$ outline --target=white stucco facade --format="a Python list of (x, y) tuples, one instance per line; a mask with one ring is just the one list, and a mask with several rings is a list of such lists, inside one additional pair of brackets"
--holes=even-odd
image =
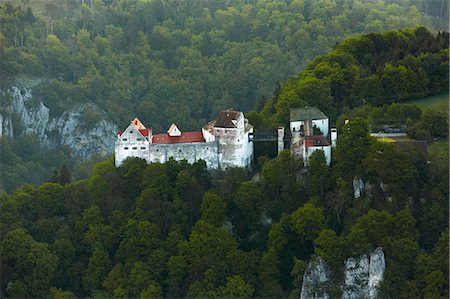
[[(330, 119), (326, 118), (324, 119), (320, 119), (310, 120), (312, 121), (312, 125), (316, 127), (321, 131), (324, 136), (328, 136), (329, 130), (329, 120)], [(305, 126), (305, 122), (306, 121), (303, 120), (299, 121), (294, 121), (290, 122), (290, 128), (291, 132), (297, 132), (301, 131), (301, 128)]]
[(218, 169), (225, 170), (232, 167), (237, 167), (250, 168), (253, 161), (253, 154), (254, 150), (253, 143), (249, 136), (253, 133), (253, 128), (245, 118), (243, 113), (231, 110), (221, 111), (218, 119), (212, 121), (203, 127), (201, 132), (181, 132), (175, 124), (172, 124), (166, 134), (160, 134), (152, 135), (151, 129), (146, 129), (139, 120), (135, 119), (125, 131), (118, 133), (115, 148), (115, 163), (116, 167), (120, 166), (127, 157), (136, 157), (144, 159), (149, 163), (164, 163), (171, 157), (178, 161), (185, 160), (191, 164), (201, 159), (205, 161), (208, 169)]
[(213, 128), (213, 134), (216, 141), (218, 141), (219, 149), (219, 154), (220, 168), (224, 170), (231, 167), (250, 167), (253, 160), (253, 152), (254, 150), (253, 143), (250, 139), (249, 135), (253, 132), (253, 128), (244, 117), (243, 113), (239, 113), (235, 120), (231, 120), (235, 127), (228, 127), (222, 126), (216, 122)]
[(163, 163), (167, 162), (171, 157), (178, 161), (185, 160), (189, 163), (192, 164), (200, 160), (204, 160), (208, 169), (219, 169), (218, 150), (218, 143), (213, 141), (214, 142), (200, 142), (186, 143), (164, 144), (153, 144), (149, 147), (147, 163), (157, 163), (155, 162)]
[[(307, 166), (310, 156), (317, 150), (322, 150), (324, 154), (327, 165), (331, 165), (331, 152), (330, 137), (332, 142), (335, 139), (338, 133), (333, 130), (330, 136), (329, 125), (329, 118), (321, 111), (315, 107), (305, 107), (303, 108), (292, 108), (290, 111), (290, 128), (292, 137), (291, 144), (291, 152), (294, 156), (303, 158), (305, 166)], [(314, 131), (314, 127), (320, 129), (321, 135)]]
[(337, 129), (335, 128), (331, 128), (331, 138), (330, 136), (331, 141), (331, 145), (333, 148), (336, 147), (337, 136), (338, 132), (337, 134)]
[(151, 142), (134, 126), (131, 123), (121, 134), (117, 134), (117, 139), (115, 143), (115, 162), (116, 166), (121, 165), (124, 160), (129, 157), (136, 157), (144, 159), (148, 162), (151, 162), (148, 153)]
[(306, 166), (309, 159), (312, 154), (313, 153), (318, 150), (322, 150), (324, 153), (325, 159), (328, 166), (331, 164), (331, 147), (330, 145), (326, 145), (324, 146), (320, 146), (308, 147), (304, 146), (303, 149), (303, 155), (305, 164)]

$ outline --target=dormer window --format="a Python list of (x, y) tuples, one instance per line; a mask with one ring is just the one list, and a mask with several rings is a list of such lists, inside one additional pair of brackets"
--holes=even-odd
[(181, 130), (179, 130), (179, 128), (173, 123), (172, 123), (169, 128), (167, 132), (169, 136), (173, 137), (177, 137), (182, 135)]

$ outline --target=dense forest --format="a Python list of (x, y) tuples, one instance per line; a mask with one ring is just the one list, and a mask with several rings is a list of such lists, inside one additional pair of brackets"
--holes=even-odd
[[(264, 163), (258, 179), (251, 179), (244, 169), (231, 169), (224, 173), (209, 174), (202, 161), (192, 165), (171, 160), (165, 164), (148, 164), (137, 158), (129, 159), (119, 168), (115, 167), (112, 159), (97, 164), (88, 179), (71, 182), (68, 173), (37, 188), (27, 184), (11, 195), (0, 194), (1, 267), (1, 295), (13, 298), (40, 297), (63, 298), (75, 297), (109, 298), (200, 297), (220, 298), (239, 297), (298, 298), (304, 269), (312, 255), (321, 255), (338, 274), (345, 257), (361, 255), (381, 245), (385, 253), (387, 269), (380, 290), (381, 298), (448, 298), (448, 164), (414, 150), (399, 150), (392, 145), (376, 141), (368, 135), (368, 124), (361, 118), (354, 118), (342, 128), (332, 166), (328, 169), (323, 153), (319, 151), (311, 156), (307, 170), (285, 150), (277, 158)], [(371, 186), (361, 197), (354, 199), (352, 184), (353, 178), (361, 178)], [(332, 296), (339, 296), (340, 290), (336, 286)]]
[[(202, 161), (192, 165), (171, 160), (163, 165), (130, 158), (118, 169), (111, 158), (105, 161), (97, 156), (73, 169), (70, 150), (63, 146), (50, 152), (40, 149), (36, 137), (20, 134), (13, 138), (0, 138), (1, 181), (12, 191), (0, 193), (0, 298), (71, 298), (75, 297), (112, 298), (206, 297), (211, 298), (298, 298), (307, 262), (319, 254), (335, 273), (342, 273), (344, 259), (382, 247), (386, 257), (386, 272), (378, 294), (382, 298), (449, 298), (448, 221), (449, 177), (448, 158), (414, 149), (402, 149), (369, 136), (369, 131), (387, 126), (405, 127), (410, 137), (425, 140), (448, 137), (448, 113), (400, 103), (408, 99), (448, 92), (448, 33), (433, 33), (422, 27), (342, 38), (350, 34), (419, 25), (440, 26), (433, 16), (442, 16), (442, 2), (412, 1), (393, 2), (355, 1), (86, 1), (78, 2), (66, 0), (43, 5), (40, 13), (7, 5), (0, 5), (0, 86), (2, 90), (21, 79), (41, 81), (34, 92), (56, 115), (74, 103), (94, 102), (118, 122), (126, 123), (137, 113), (161, 130), (173, 119), (187, 128), (197, 127), (218, 110), (230, 106), (246, 111), (251, 123), (262, 130), (288, 122), (289, 108), (313, 104), (328, 113), (340, 132), (330, 168), (321, 151), (312, 154), (307, 168), (286, 149), (275, 158), (259, 157), (256, 174), (238, 169), (210, 173)], [(38, 187), (20, 182), (32, 181), (50, 165), (58, 170), (48, 174), (46, 182)], [(367, 188), (355, 199), (353, 180), (363, 180)], [(340, 297), (342, 277), (334, 276), (332, 297)], [(301, 69), (305, 70), (281, 84), (274, 84)], [(9, 98), (0, 92), (2, 108)]]
[[(0, 177), (0, 190), (11, 192), (26, 181), (39, 186), (65, 163), (71, 170), (74, 178), (85, 178), (101, 156), (82, 163), (76, 153), (63, 145), (51, 149), (41, 148), (35, 136), (24, 135), (20, 117), (4, 108), (12, 102), (8, 90), (13, 85), (32, 87), (33, 100), (28, 105), (43, 103), (50, 108), (50, 116), (56, 116), (77, 104), (95, 103), (106, 112), (106, 117), (121, 126), (137, 115), (156, 131), (164, 131), (173, 120), (184, 130), (197, 129), (216, 115), (217, 111), (231, 107), (245, 111), (266, 107), (262, 116), (254, 114), (251, 120), (261, 130), (287, 122), (288, 108), (308, 104), (320, 106), (335, 122), (340, 113), (366, 102), (376, 105), (433, 94), (446, 92), (448, 77), (448, 52), (440, 52), (448, 43), (448, 35), (442, 34), (435, 36), (426, 30), (394, 32), (381, 36), (357, 37), (341, 41), (347, 35), (422, 25), (432, 29), (447, 28), (446, 1), (333, 1), (327, 0), (267, 1), (137, 1), (133, 0), (109, 1), (17, 1), (0, 5), (0, 115), (12, 117), (15, 138), (0, 137)], [(105, 115), (89, 108), (82, 120), (87, 127)], [(334, 51), (314, 61), (302, 75), (283, 83), (289, 76), (306, 67), (311, 59), (334, 48)], [(390, 54), (367, 43), (365, 49), (357, 47), (368, 39), (373, 43), (389, 44)], [(368, 54), (365, 58), (354, 55), (361, 51)]]
[[(436, 23), (435, 18), (423, 12), (434, 12), (420, 1), (332, 1), (328, 0), (264, 1), (168, 1), (157, 0), (85, 1), (48, 1), (38, 12), (6, 4), (0, 6), (1, 25), (0, 30), (0, 88), (4, 89), (28, 78), (40, 82), (32, 91), (37, 102), (41, 101), (57, 116), (74, 104), (91, 102), (104, 109), (116, 124), (123, 124), (136, 115), (150, 123), (156, 131), (165, 130), (174, 120), (185, 130), (197, 129), (223, 109), (230, 107), (245, 111), (253, 110), (262, 97), (270, 98), (276, 85), (306, 66), (311, 59), (327, 52), (345, 37), (356, 33), (375, 32), (421, 25), (435, 29), (447, 28)], [(86, 123), (96, 120), (94, 111), (86, 116)], [(431, 1), (428, 6), (439, 7), (440, 1)], [(2, 104), (9, 99), (0, 93)]]
[(280, 123), (287, 124), (289, 120), (289, 109), (306, 105), (317, 106), (335, 121), (339, 115), (348, 110), (363, 105), (380, 106), (393, 103), (400, 103), (410, 99), (421, 98), (429, 95), (448, 94), (449, 69), (449, 35), (447, 31), (434, 35), (423, 27), (414, 29), (406, 29), (381, 33), (372, 33), (355, 37), (347, 38), (337, 45), (333, 51), (314, 59), (303, 72), (288, 79), (282, 88), (277, 89), (273, 98), (265, 103), (259, 116), (254, 117), (270, 121), (264, 126), (274, 126)]

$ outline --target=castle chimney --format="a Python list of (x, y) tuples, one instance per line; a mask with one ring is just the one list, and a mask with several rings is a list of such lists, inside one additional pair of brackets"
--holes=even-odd
[(283, 149), (284, 151), (284, 126), (279, 126), (277, 130), (278, 134), (278, 155)]
[(305, 119), (304, 126), (304, 135), (307, 136), (313, 136), (313, 126), (312, 121), (311, 119), (307, 119), (306, 121)]

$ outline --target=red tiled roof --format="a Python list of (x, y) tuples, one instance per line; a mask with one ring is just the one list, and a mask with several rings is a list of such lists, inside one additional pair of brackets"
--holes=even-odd
[(123, 132), (122, 131), (118, 131), (117, 133), (118, 135), (122, 135)]
[(182, 132), (181, 136), (170, 136), (166, 133), (156, 134), (153, 135), (153, 139), (152, 142), (158, 144), (163, 144), (180, 143), (199, 142), (203, 142), (204, 140), (203, 135), (201, 131), (195, 132)]
[(149, 134), (149, 129), (139, 129), (139, 132), (144, 136), (148, 136)]
[(329, 143), (323, 136), (319, 135), (314, 135), (316, 136), (309, 136), (305, 137), (304, 144), (304, 146), (309, 147), (327, 146), (331, 145)]

